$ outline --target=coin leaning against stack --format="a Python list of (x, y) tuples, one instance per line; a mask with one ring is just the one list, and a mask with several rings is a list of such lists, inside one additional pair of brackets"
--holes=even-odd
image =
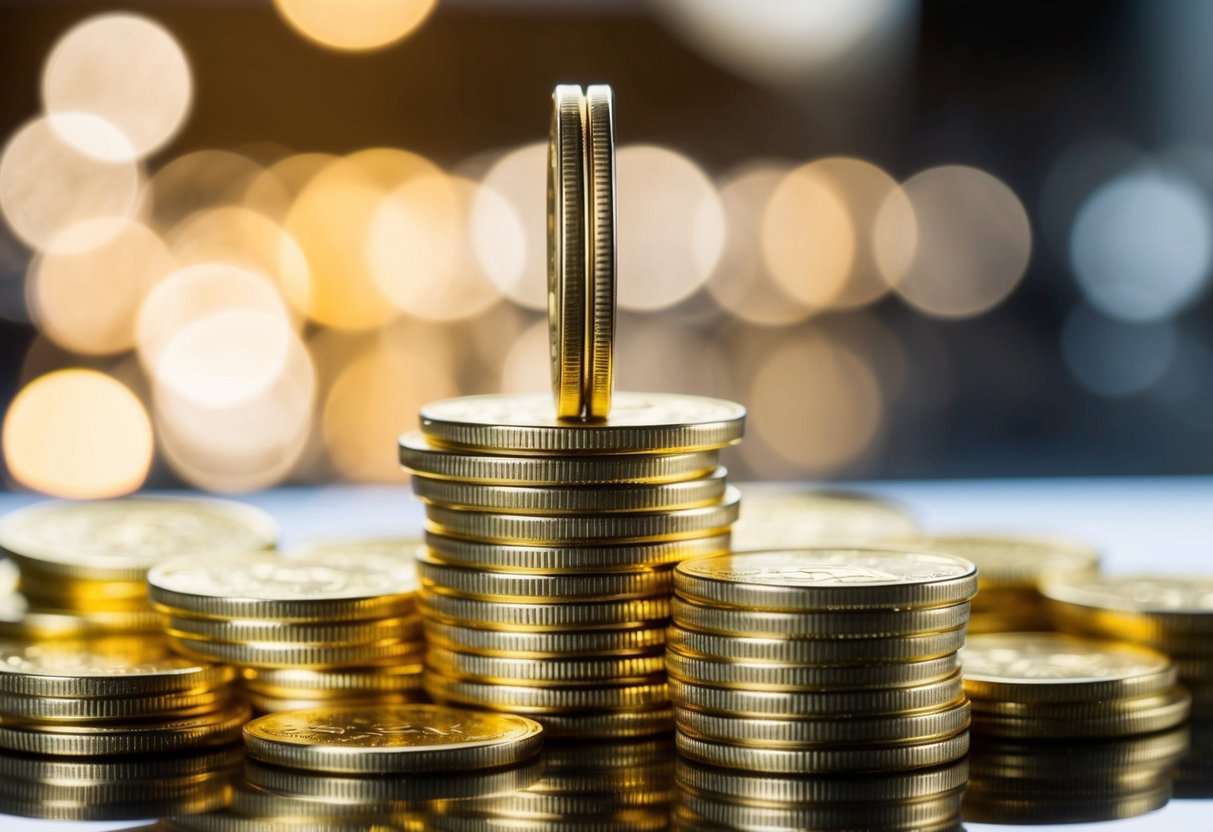
[(896, 771), (943, 765), (965, 756), (970, 709), (962, 691), (957, 652), (964, 640), (969, 600), (976, 590), (977, 574), (973, 564), (954, 556), (886, 550), (823, 548), (742, 553), (688, 560), (676, 567), (668, 662), (680, 755), (696, 763), (768, 774), (795, 774)]
[(740, 499), (718, 462), (719, 450), (741, 441), (745, 409), (734, 403), (700, 397), (613, 392), (615, 289), (613, 104), (608, 86), (559, 86), (554, 95), (549, 158), (549, 317), (553, 395), (475, 396), (436, 402), (421, 408), (421, 432), (402, 436), (399, 456), (427, 510), (427, 545), (419, 560), (421, 604), (429, 645), (425, 686), (434, 699), (535, 715), (552, 735), (571, 737), (630, 737), (668, 731), (672, 724), (663, 658), (672, 566), (685, 557), (725, 551)]
[(1175, 660), (1180, 680), (1193, 696), (1193, 712), (1203, 716), (1213, 715), (1213, 578), (1206, 576), (1105, 575), (1101, 576), (1070, 576), (1048, 581), (1043, 588), (1049, 612), (1059, 629), (1076, 634), (1131, 642), (1167, 653)]
[(258, 711), (277, 711), (311, 706), (321, 703), (410, 702), (420, 694), (422, 633), (415, 606), (416, 574), (410, 558), (335, 548), (290, 558), (277, 553), (249, 553), (204, 559), (180, 558), (158, 563), (149, 573), (150, 594), (173, 648), (184, 655), (237, 666), (243, 694)]

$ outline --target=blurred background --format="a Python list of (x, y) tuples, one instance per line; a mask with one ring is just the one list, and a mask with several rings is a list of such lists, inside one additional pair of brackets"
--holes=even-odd
[(0, 0), (0, 400), (6, 487), (89, 498), (181, 484), (228, 493), (311, 481), (401, 482), (393, 445), (426, 400), (468, 393), (548, 389), (545, 322), (545, 160), (551, 89), (557, 82), (612, 83), (617, 101), (619, 294), (618, 387), (726, 396), (750, 407), (748, 439), (728, 460), (734, 477), (827, 479), (1193, 473), (1213, 471), (1213, 339), (1208, 286), (1213, 249), (1213, 54), (1213, 3), (845, 0), (174, 0), (128, 3)]

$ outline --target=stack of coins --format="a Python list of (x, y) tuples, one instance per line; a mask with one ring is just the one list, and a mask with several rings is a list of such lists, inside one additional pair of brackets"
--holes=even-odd
[(672, 743), (667, 739), (595, 743), (548, 743), (542, 756), (542, 776), (524, 789), (468, 800), (446, 801), (433, 805), (425, 829), (461, 832), (502, 827), (541, 830), (654, 830), (667, 828), (670, 806), (674, 794), (673, 771), (674, 756)]
[(968, 602), (977, 588), (976, 568), (970, 563), (954, 556), (886, 550), (821, 548), (744, 553), (688, 560), (675, 569), (674, 627), (670, 631), (668, 662), (681, 755), (698, 763), (766, 773), (789, 774), (889, 771), (944, 765), (964, 756), (968, 741), (969, 708), (962, 691), (957, 652), (964, 641)]
[(171, 752), (215, 746), (234, 741), (250, 714), (247, 706), (234, 700), (229, 683), (233, 675), (230, 668), (165, 654), (144, 639), (114, 639), (80, 643), (57, 641), (41, 643), (3, 642), (0, 646), (0, 748), (31, 754), (101, 757)]
[(1097, 641), (1050, 633), (974, 635), (962, 651), (964, 688), (972, 703), (974, 735), (1019, 739), (1104, 738), (1142, 734), (1170, 729), (1187, 721), (1191, 697), (1177, 682), (1176, 667), (1168, 657), (1156, 651), (1132, 645)]
[(733, 551), (826, 546), (867, 546), (890, 540), (911, 538), (919, 532), (913, 516), (900, 505), (862, 493), (816, 489), (796, 490), (785, 484), (759, 483), (738, 484), (743, 499), (740, 516), (733, 529)]
[(1186, 727), (1137, 737), (1062, 743), (1041, 743), (975, 738), (969, 754), (970, 778), (963, 802), (964, 819), (977, 823), (1028, 824), (1090, 823), (1132, 817), (1152, 812), (1167, 803), (1172, 793), (1172, 773), (1189, 746)]
[(415, 607), (416, 574), (412, 562), (393, 556), (334, 551), (289, 558), (273, 553), (249, 553), (204, 559), (176, 558), (154, 566), (148, 576), (152, 601), (161, 614), (171, 647), (184, 655), (238, 666), (243, 694), (257, 711), (269, 712), (332, 703), (406, 702), (418, 697), (421, 680), (422, 631)]
[(75, 638), (109, 634), (159, 631), (159, 622), (147, 599), (146, 571), (159, 560), (175, 556), (211, 556), (273, 547), (279, 531), (271, 518), (259, 510), (233, 502), (204, 499), (130, 498), (95, 502), (44, 502), (11, 513), (0, 520), (0, 548), (13, 560), (20, 572), (19, 593), (10, 591), (0, 598), (0, 630), (6, 637), (22, 639)]
[(1090, 545), (1068, 539), (1019, 535), (969, 534), (950, 534), (903, 541), (917, 550), (948, 553), (963, 557), (975, 563), (979, 571), (979, 590), (972, 602), (968, 628), (970, 634), (1013, 632), (1049, 631), (1054, 629), (1046, 610), (1040, 587), (1048, 580), (1072, 575), (1084, 578), (1092, 576), (1098, 571), (1100, 560), (1099, 552)]
[(1213, 715), (1213, 578), (1206, 576), (1121, 575), (1111, 576), (1070, 577), (1048, 581), (1043, 588), (1051, 616), (1060, 630), (1076, 634), (1127, 641), (1166, 652), (1176, 661), (1180, 679), (1192, 694), (1194, 712), (1206, 716)]
[(675, 768), (679, 796), (672, 816), (674, 830), (726, 829), (801, 830), (960, 830), (961, 801), (969, 768), (964, 760), (932, 768), (900, 773), (841, 776), (776, 775), (730, 770), (679, 760)]

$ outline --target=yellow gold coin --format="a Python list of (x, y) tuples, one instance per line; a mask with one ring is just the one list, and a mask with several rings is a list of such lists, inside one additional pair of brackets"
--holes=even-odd
[(1068, 575), (1089, 576), (1099, 570), (1100, 554), (1092, 545), (1063, 538), (1022, 535), (981, 533), (977, 534), (957, 534), (910, 538), (903, 542), (905, 546), (916, 550), (951, 554), (972, 561), (978, 567), (983, 592), (988, 587), (1009, 587), (1036, 588), (1043, 579)]
[(103, 581), (142, 582), (149, 567), (167, 558), (180, 555), (202, 558), (269, 548), (275, 544), (278, 532), (275, 522), (264, 512), (239, 503), (219, 500), (139, 497), (89, 502), (43, 502), (10, 513), (0, 520), (0, 547), (21, 566), (28, 563), (38, 572), (56, 574), (65, 578)]
[(1183, 723), (1191, 712), (1192, 697), (1185, 689), (1176, 687), (1160, 694), (1084, 703), (1063, 703), (1056, 705), (1037, 703), (973, 703), (973, 724), (975, 733), (995, 737), (1038, 739), (1100, 738), (1137, 735), (1169, 729)]
[(582, 89), (575, 85), (559, 85), (554, 89), (548, 153), (548, 315), (553, 393), (557, 419), (580, 419), (586, 416), (585, 377), (587, 310), (586, 257), (586, 194), (584, 145), (585, 141), (585, 99)]
[(233, 671), (228, 668), (175, 656), (168, 656), (159, 642), (121, 640), (61, 641), (34, 643), (10, 642), (0, 643), (0, 694), (23, 696), (66, 698), (150, 696), (199, 689), (212, 690), (233, 679)]
[(358, 695), (384, 693), (411, 693), (421, 689), (422, 663), (391, 664), (361, 668), (318, 670), (297, 667), (281, 668), (246, 667), (241, 669), (241, 684), (245, 688), (267, 696), (304, 699), (337, 698)]
[(744, 483), (739, 486), (743, 495), (743, 507), (734, 531), (735, 551), (763, 550), (784, 547), (857, 546), (878, 544), (883, 540), (906, 538), (917, 534), (917, 526), (907, 510), (893, 503), (863, 494), (820, 490), (796, 491), (782, 485)]
[(589, 572), (645, 572), (669, 566), (689, 557), (723, 553), (729, 549), (729, 535), (725, 534), (678, 541), (614, 546), (609, 540), (597, 545), (570, 545), (500, 544), (473, 542), (431, 533), (426, 535), (426, 543), (432, 554), (449, 564), (500, 572), (531, 572), (549, 574), (581, 574)]
[[(674, 724), (672, 708), (666, 706), (632, 710), (627, 710), (564, 714), (537, 714), (533, 717), (544, 725), (546, 734), (551, 739), (575, 740), (584, 739), (620, 739), (651, 736), (672, 732)], [(593, 778), (601, 785), (603, 774), (596, 771)], [(651, 785), (651, 778), (639, 781), (646, 785)], [(552, 764), (548, 760), (548, 770), (552, 772)], [(666, 759), (672, 759), (672, 750)]]
[(960, 661), (955, 654), (919, 661), (882, 664), (859, 664), (847, 666), (797, 665), (688, 657), (672, 649), (667, 655), (667, 666), (671, 677), (686, 682), (755, 691), (861, 690), (898, 688), (926, 684), (951, 677), (960, 667)]
[(542, 742), (542, 727), (532, 720), (515, 716), (481, 713), (435, 705), (404, 705), (345, 708), (321, 708), (260, 717), (244, 727), (245, 744), (250, 754), (263, 761), (292, 768), (341, 773), (383, 773), (428, 772), (491, 768), (520, 762), (538, 753)]
[(963, 691), (960, 673), (941, 681), (912, 687), (885, 690), (808, 692), (756, 691), (718, 687), (685, 682), (671, 676), (668, 682), (674, 706), (727, 715), (786, 718), (815, 717), (853, 717), (859, 715), (885, 715), (906, 714), (943, 708), (962, 699)]
[(717, 634), (685, 629), (674, 625), (667, 633), (667, 643), (673, 651), (689, 656), (731, 661), (753, 661), (792, 665), (807, 664), (830, 665), (861, 665), (925, 660), (954, 654), (965, 642), (965, 630), (961, 628), (935, 633), (887, 638), (870, 638), (842, 640), (776, 637), (749, 637)]
[(150, 608), (138, 611), (83, 611), (48, 608), (30, 604), (25, 597), (16, 592), (0, 597), (0, 637), (20, 641), (40, 641), (58, 639), (85, 639), (104, 636), (138, 633), (158, 633), (161, 629), (161, 617)]
[(687, 601), (676, 595), (671, 602), (671, 610), (675, 624), (685, 629), (728, 635), (762, 637), (782, 637), (839, 639), (884, 638), (952, 631), (965, 625), (969, 616), (969, 604), (964, 603), (946, 607), (901, 611), (876, 611), (848, 610), (832, 612), (790, 612), (724, 608)]
[(1132, 639), (1163, 643), (1169, 640), (1193, 636), (1204, 641), (1213, 631), (1213, 578), (1200, 576), (1103, 575), (1087, 577), (1073, 576), (1047, 581), (1041, 591), (1051, 603), (1051, 610), (1059, 614), (1063, 620), (1082, 622), (1086, 630)]
[(415, 703), (424, 701), (424, 696), (419, 690), (411, 693), (386, 693), (332, 696), (320, 698), (301, 697), (297, 698), (287, 698), (265, 694), (250, 690), (245, 690), (242, 695), (257, 714), (268, 714), (328, 707), (363, 707), (381, 705), (394, 705)]
[(516, 599), (524, 602), (584, 599), (613, 600), (668, 595), (671, 587), (671, 571), (667, 569), (642, 572), (594, 573), (547, 575), (491, 571), (448, 564), (427, 551), (417, 558), (417, 566), (422, 585), (428, 588), (457, 594), (461, 596), (503, 601)]
[(451, 624), (470, 625), (485, 629), (501, 629), (526, 632), (564, 632), (576, 628), (633, 628), (646, 622), (663, 622), (670, 615), (669, 601), (664, 598), (653, 598), (596, 602), (536, 603), (501, 602), (458, 597), (422, 590), (419, 610), (428, 618)]
[(628, 656), (649, 653), (664, 646), (666, 638), (665, 628), (661, 624), (626, 629), (594, 630), (571, 629), (566, 632), (518, 632), (507, 630), (490, 630), (452, 624), (432, 620), (425, 623), (426, 640), (430, 644), (461, 652), (487, 656), (499, 656), (534, 659), (579, 656)]
[(176, 651), (198, 659), (268, 668), (297, 668), (318, 669), (343, 668), (382, 663), (410, 663), (421, 656), (422, 646), (419, 642), (390, 640), (372, 643), (336, 646), (265, 642), (233, 643), (192, 639), (170, 636), (170, 642)]
[(826, 748), (783, 748), (734, 745), (700, 739), (679, 731), (675, 738), (679, 754), (693, 761), (736, 769), (770, 773), (791, 774), (900, 771), (948, 764), (965, 757), (969, 744), (968, 731), (962, 731), (951, 737), (921, 744), (899, 745), (845, 746)]
[(106, 697), (54, 697), (7, 694), (2, 703), (4, 719), (46, 721), (82, 721), (93, 722), (127, 720), (157, 717), (177, 717), (206, 714), (226, 705), (231, 698), (228, 689), (213, 690), (197, 689), (140, 696)]
[(613, 93), (608, 85), (589, 85), (585, 95), (585, 180), (587, 184), (585, 241), (589, 244), (586, 259), (588, 303), (585, 373), (585, 393), (586, 416), (592, 419), (607, 419), (610, 413), (613, 387), (616, 292), (615, 193), (615, 143)]
[(645, 682), (665, 671), (665, 656), (661, 654), (629, 657), (536, 659), (504, 657), (490, 657), (459, 653), (431, 645), (426, 653), (426, 665), (446, 676), (474, 681), (523, 686), (575, 686)]
[(669, 690), (665, 682), (648, 682), (631, 684), (568, 688), (541, 687), (484, 683), (455, 679), (427, 670), (424, 677), (424, 685), (427, 692), (435, 700), (510, 712), (533, 714), (567, 714), (580, 711), (596, 712), (653, 709), (669, 703)]
[(338, 647), (389, 641), (415, 641), (421, 638), (421, 620), (417, 614), (404, 617), (388, 618), (346, 622), (320, 623), (301, 623), (247, 619), (233, 619), (229, 620), (170, 615), (165, 618), (165, 630), (169, 635), (185, 639), (234, 643), (262, 643), (293, 644)]

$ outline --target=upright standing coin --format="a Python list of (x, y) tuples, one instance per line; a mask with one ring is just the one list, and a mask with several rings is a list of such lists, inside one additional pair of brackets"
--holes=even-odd
[(482, 713), (436, 705), (391, 705), (379, 706), (321, 708), (270, 715), (251, 721), (243, 730), (248, 753), (262, 761), (295, 768), (343, 773), (420, 773), (490, 768), (519, 762), (537, 754), (542, 742), (542, 727), (532, 720), (514, 715)]
[(586, 343), (585, 223), (584, 135), (585, 117), (585, 98), (580, 86), (560, 85), (554, 90), (548, 159), (548, 312), (553, 390), (557, 419), (581, 419), (585, 414), (584, 388)]
[(616, 266), (615, 225), (615, 161), (613, 95), (610, 86), (592, 85), (586, 89), (586, 178), (588, 183), (587, 206), (587, 284), (588, 298), (586, 380), (586, 415), (592, 419), (606, 419), (610, 413), (613, 384), (613, 348), (615, 323)]

